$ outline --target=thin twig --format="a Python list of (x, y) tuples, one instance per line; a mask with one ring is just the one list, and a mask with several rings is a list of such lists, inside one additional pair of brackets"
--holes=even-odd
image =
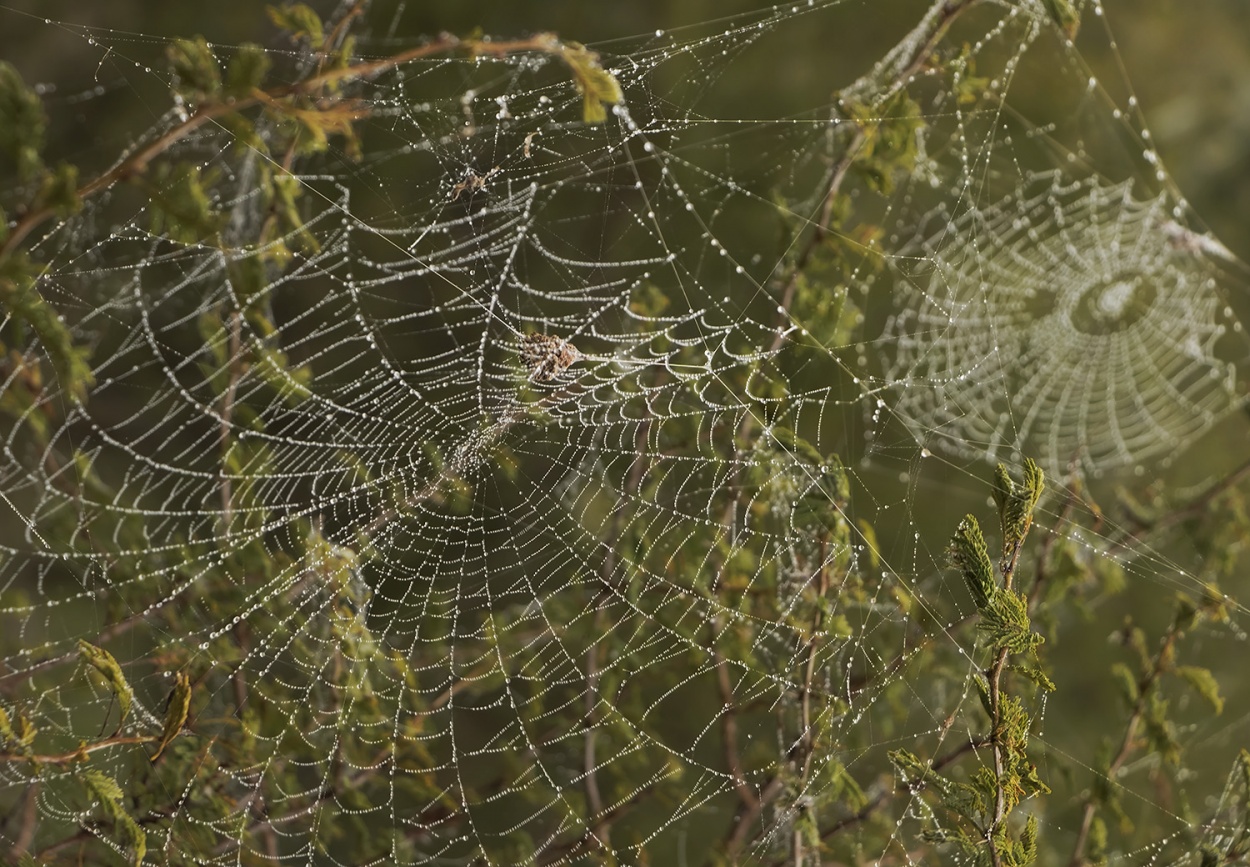
[[(552, 33), (540, 33), (530, 38), (504, 41), (462, 40), (450, 34), (443, 34), (429, 42), (385, 58), (322, 71), (298, 82), (265, 90), (256, 89), (251, 95), (231, 100), (206, 102), (154, 140), (136, 150), (99, 175), (77, 188), (76, 198), (86, 200), (120, 182), (144, 173), (153, 160), (198, 129), (227, 116), (264, 104), (272, 104), (292, 97), (309, 96), (328, 86), (342, 81), (366, 79), (411, 62), (465, 48), (475, 56), (501, 57), (524, 52), (560, 53), (562, 45)], [(54, 207), (45, 205), (28, 211), (19, 218), (0, 247), (0, 258), (7, 256), (36, 228), (57, 213)]]
[[(798, 281), (813, 256), (831, 229), (838, 196), (845, 179), (867, 139), (868, 131), (864, 124), (857, 124), (855, 130), (831, 171), (829, 183), (824, 194), (820, 216), (791, 268), (787, 272), (782, 291), (778, 314), (781, 324), (786, 321), (797, 290)], [(922, 69), (955, 20), (965, 11), (981, 0), (949, 0), (934, 21), (924, 20), (919, 27), (929, 29), (926, 34), (913, 40), (914, 51), (895, 71), (884, 92), (886, 98), (892, 96)], [(773, 340), (771, 349), (775, 351), (782, 345), (784, 338), (780, 330)]]
[[(583, 737), (583, 786), (586, 795), (589, 824), (587, 836), (593, 838), (604, 851), (611, 851), (611, 819), (607, 816), (598, 783), (597, 766), (597, 732), (595, 714), (599, 699), (598, 690), (599, 672), (597, 635), (606, 627), (607, 615), (603, 606), (616, 564), (616, 548), (609, 544), (600, 571), (601, 586), (593, 603), (595, 610), (593, 635), (597, 640), (587, 649), (585, 667), (586, 692), (585, 699), (585, 731)], [(648, 462), (642, 458), (650, 421), (649, 417), (639, 425), (635, 435), (636, 457), (625, 482), (623, 499), (628, 499), (638, 490)], [(623, 508), (615, 512), (606, 539), (618, 540), (624, 524), (625, 512)]]
[(1141, 542), (1144, 537), (1165, 531), (1187, 520), (1203, 516), (1213, 500), (1250, 477), (1250, 460), (1248, 460), (1185, 504), (1152, 520), (1133, 519), (1121, 538), (1108, 548), (1108, 554), (1113, 555), (1120, 553)]
[(219, 445), (222, 461), (222, 466), (219, 476), (223, 536), (230, 537), (233, 512), (232, 483), (226, 465), (226, 458), (232, 444), (231, 436), (237, 387), (245, 371), (245, 365), (242, 357), (241, 312), (237, 310), (231, 312), (229, 319), (229, 363), (228, 382), (221, 396), (221, 407), (219, 415)]
[(1048, 563), (1056, 541), (1060, 536), (1061, 529), (1068, 524), (1078, 499), (1077, 493), (1068, 486), (1065, 490), (1065, 498), (1054, 524), (1043, 540), (1037, 555), (1033, 581), (1026, 601), (1027, 611), (1030, 615), (1034, 614), (1041, 598), (1042, 591), (1050, 576)]
[(80, 761), (86, 761), (88, 754), (118, 746), (142, 744), (154, 742), (160, 739), (155, 736), (147, 735), (143, 736), (126, 736), (106, 738), (92, 743), (84, 743), (72, 751), (58, 754), (40, 754), (0, 753), (0, 763), (14, 764), (27, 762), (43, 764), (70, 764)]
[(989, 685), (989, 702), (991, 714), (991, 731), (990, 740), (992, 751), (995, 782), (995, 795), (992, 820), (986, 835), (993, 867), (1001, 867), (1002, 857), (998, 849), (995, 836), (1006, 817), (1006, 794), (1004, 785), (1005, 767), (1005, 752), (1001, 735), (1001, 693), (1000, 680), (1009, 653), (1007, 648), (1003, 647), (999, 651), (993, 665), (987, 674)]
[[(856, 129), (830, 173), (830, 180), (824, 194), (820, 217), (783, 280), (778, 313), (779, 324), (785, 324), (795, 297), (799, 279), (831, 228), (837, 200), (841, 187), (867, 138), (867, 129), (860, 124)], [(927, 17), (915, 31), (916, 38), (910, 40), (912, 50), (909, 56), (902, 58), (886, 58), (897, 62), (886, 86), (886, 95), (892, 95), (922, 69), (955, 20), (980, 0), (949, 0), (934, 17)], [(766, 805), (785, 788), (779, 774), (768, 782), (753, 803), (742, 799), (725, 847), (728, 858), (733, 861), (746, 842), (753, 826)], [(746, 441), (754, 417), (747, 413), (738, 430), (739, 441)], [(771, 350), (779, 349), (785, 340), (780, 330), (772, 341)], [(804, 700), (810, 699), (810, 679), (804, 690)], [(873, 71), (880, 74), (886, 69), (883, 65)]]
[[(820, 831), (820, 840), (827, 840), (842, 832), (863, 822), (870, 818), (896, 796), (910, 791), (905, 785), (897, 788), (888, 788), (881, 791), (856, 812), (839, 820), (828, 827)], [(963, 756), (988, 744), (988, 740), (978, 739), (970, 739), (956, 748), (932, 761), (929, 765), (931, 771), (940, 771)], [(781, 859), (772, 863), (771, 867), (790, 867), (790, 860)]]
[(715, 636), (720, 627), (715, 617), (708, 623), (712, 635), (709, 641), (709, 646), (717, 676), (717, 683), (722, 704), (721, 723), (724, 758), (740, 801), (749, 809), (758, 806), (758, 797), (747, 781), (739, 753), (737, 719), (738, 709), (730, 679), (727, 660), (715, 646)]
[(750, 838), (751, 833), (764, 808), (784, 790), (784, 780), (779, 774), (772, 777), (763, 788), (754, 804), (749, 806), (743, 803), (735, 813), (734, 823), (725, 846), (725, 854), (730, 863), (737, 863), (736, 858)]
[(27, 785), (23, 797), (22, 809), (13, 815), (20, 817), (20, 826), (11, 846), (9, 856), (12, 861), (18, 862), (23, 854), (28, 852), (38, 826), (38, 796), (40, 788), (40, 780), (34, 780)]
[[(1108, 766), (1105, 776), (1109, 781), (1114, 780), (1121, 768), (1132, 754), (1136, 746), (1138, 728), (1144, 716), (1148, 700), (1173, 655), (1175, 644), (1182, 632), (1179, 623), (1173, 622), (1161, 640), (1159, 648), (1152, 661), (1150, 670), (1137, 684), (1137, 697), (1127, 723), (1118, 750)], [(1084, 852), (1098, 805), (1092, 795), (1084, 804), (1080, 826), (1069, 863), (1070, 867), (1080, 867), (1086, 863)]]

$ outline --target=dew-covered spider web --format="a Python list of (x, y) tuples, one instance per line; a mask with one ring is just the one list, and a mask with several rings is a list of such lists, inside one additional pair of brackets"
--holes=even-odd
[[(88, 358), (93, 385), (80, 396), (61, 386), (60, 347), (6, 306), (0, 532), (6, 760), (0, 767), (5, 846), (51, 863), (288, 864), (982, 863), (949, 842), (958, 826), (890, 756), (900, 746), (975, 771), (988, 768), (973, 603), (946, 570), (945, 544), (964, 510), (995, 524), (985, 498), (994, 463), (1035, 460), (1055, 482), (1037, 530), (1075, 572), (1118, 572), (1161, 596), (1203, 588), (1204, 566), (1144, 547), (1082, 495), (1089, 480), (1160, 475), (1245, 406), (1247, 271), (1198, 221), (1163, 167), (1122, 74), (1098, 74), (1085, 51), (1116, 57), (1098, 0), (1085, 3), (1075, 43), (1052, 1), (889, 3), (897, 46), (874, 58), (848, 44), (880, 13), (872, 4), (813, 0), (591, 46), (622, 92), (596, 124), (572, 62), (544, 48), (433, 52), (340, 84), (356, 142), (331, 129), (321, 154), (294, 159), (296, 134), (262, 108), (323, 67), (304, 42), (273, 42), (264, 54), (278, 72), (245, 129), (224, 110), (186, 130), (203, 106), (169, 100), (167, 68), (131, 59), (162, 50), (159, 38), (56, 20), (44, 25), (89, 41), (101, 68), (83, 70), (84, 93), (47, 99), (48, 110), (130, 94), (135, 78), (167, 89), (152, 126), (96, 158), (103, 173), (166, 138), (166, 147), (23, 239), (42, 269), (36, 287)], [(1225, 764), (1196, 804), (1177, 804), (1144, 775), (1119, 784), (1137, 826), (1109, 856), (1128, 864), (1181, 862), (1236, 832)], [(1080, 777), (1069, 803), (1038, 810), (1045, 863), (1064, 863), (1083, 830)], [(778, 92), (772, 116), (740, 101), (775, 57), (812, 49), (805, 80)], [(434, 41), (363, 15), (350, 61), (374, 62)], [(1245, 741), (1244, 719), (1184, 730), (1190, 739)], [(1236, 617), (1205, 645), (1216, 654), (1244, 653)], [(177, 221), (200, 192), (213, 230), (196, 234)], [(1056, 763), (1077, 747), (1034, 726)], [(244, 48), (212, 46), (223, 68)], [(1077, 775), (1097, 766), (1091, 751), (1074, 758)]]

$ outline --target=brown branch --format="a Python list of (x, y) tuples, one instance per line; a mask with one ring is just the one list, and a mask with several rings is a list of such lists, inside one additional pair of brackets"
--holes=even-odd
[(0, 763), (7, 763), (11, 764), (27, 762), (43, 764), (70, 764), (80, 761), (86, 761), (88, 754), (117, 746), (151, 743), (160, 740), (155, 736), (125, 736), (107, 738), (91, 743), (84, 743), (73, 751), (57, 754), (40, 754), (0, 753)]
[(775, 775), (764, 787), (753, 805), (740, 805), (734, 816), (734, 824), (725, 845), (726, 858), (731, 863), (737, 863), (737, 857), (748, 841), (755, 823), (759, 818), (764, 808), (784, 790), (784, 782), (781, 775)]
[[(867, 130), (859, 125), (832, 169), (819, 218), (785, 278), (778, 316), (781, 323), (786, 321), (796, 293), (799, 278), (831, 228), (836, 200), (847, 175), (867, 137)], [(923, 66), (956, 19), (980, 0), (948, 0), (932, 21), (929, 15), (912, 34), (917, 38), (910, 40), (911, 54), (893, 72), (886, 89), (888, 96), (907, 83)], [(735, 822), (726, 845), (726, 852), (730, 860), (734, 859), (746, 841), (751, 828), (766, 804), (778, 795), (783, 788), (779, 776), (775, 776), (764, 788), (760, 796), (752, 801), (743, 799), (735, 816)], [(739, 440), (746, 440), (754, 416), (747, 412), (740, 425), (738, 433)], [(783, 344), (783, 337), (779, 332), (773, 339), (771, 349), (776, 350)], [(810, 681), (803, 694), (806, 700), (810, 693)]]
[[(595, 712), (598, 704), (599, 664), (598, 634), (606, 627), (606, 613), (601, 604), (608, 598), (609, 589), (616, 563), (616, 548), (609, 544), (600, 571), (600, 587), (592, 604), (596, 610), (593, 630), (594, 643), (586, 651), (585, 674), (586, 691), (584, 709), (586, 728), (583, 737), (583, 786), (586, 795), (589, 824), (587, 836), (593, 838), (604, 851), (611, 852), (610, 838), (612, 819), (608, 817), (598, 784), (597, 767), (597, 734)], [(635, 435), (635, 459), (626, 478), (623, 490), (623, 500), (631, 497), (639, 488), (649, 462), (643, 458), (651, 420), (649, 416), (639, 425)], [(605, 538), (613, 541), (618, 540), (625, 521), (625, 510), (621, 509), (615, 513)]]
[(40, 780), (34, 780), (26, 786), (21, 809), (13, 814), (15, 818), (20, 817), (20, 826), (9, 851), (9, 859), (15, 863), (19, 862), (22, 856), (28, 852), (38, 826), (38, 819), (37, 800), (40, 787)]
[[(785, 278), (778, 314), (780, 323), (786, 322), (796, 292), (799, 278), (831, 228), (838, 195), (848, 173), (868, 137), (868, 132), (864, 124), (857, 124), (855, 130), (831, 172), (830, 180), (825, 192), (820, 216), (807, 240)], [(912, 34), (912, 38), (900, 44), (911, 48), (910, 57), (898, 58), (882, 97), (889, 98), (915, 76), (925, 65), (954, 22), (961, 14), (981, 0), (949, 0), (931, 22), (928, 15)], [(781, 347), (784, 338), (779, 332), (774, 338), (771, 351)], [(884, 64), (875, 69), (865, 81), (870, 82), (884, 71)]]
[[(801, 711), (801, 735), (800, 748), (802, 764), (798, 785), (800, 791), (805, 790), (811, 773), (815, 750), (815, 742), (811, 712), (812, 685), (815, 673), (823, 619), (823, 608), (819, 605), (829, 591), (828, 565), (825, 561), (827, 543), (823, 539), (819, 551), (821, 565), (818, 573), (816, 590), (817, 602), (813, 616), (800, 705)], [(801, 828), (796, 826), (793, 837), (793, 851), (794, 867), (802, 867), (804, 860)]]
[[(1137, 738), (1137, 730), (1144, 716), (1148, 700), (1173, 655), (1175, 644), (1183, 632), (1178, 622), (1173, 622), (1161, 640), (1159, 648), (1152, 661), (1150, 670), (1137, 682), (1138, 695), (1126, 725), (1125, 731), (1116, 754), (1108, 766), (1105, 776), (1108, 781), (1113, 781), (1122, 767), (1135, 750)], [(1069, 863), (1070, 867), (1082, 867), (1085, 863), (1084, 851), (1098, 805), (1092, 795), (1084, 804), (1081, 823)]]
[(1170, 529), (1187, 520), (1203, 516), (1212, 502), (1221, 495), (1250, 477), (1250, 459), (1185, 504), (1152, 520), (1145, 520), (1134, 517), (1122, 536), (1108, 548), (1108, 555), (1114, 555), (1120, 553), (1141, 542), (1144, 537)]
[(1008, 649), (1004, 647), (999, 650), (993, 665), (987, 673), (989, 684), (989, 701), (991, 713), (991, 732), (990, 741), (992, 749), (995, 784), (995, 793), (993, 815), (987, 833), (987, 839), (991, 860), (993, 867), (1002, 867), (1002, 857), (995, 840), (995, 834), (1006, 818), (1006, 794), (1004, 786), (1005, 766), (1005, 750), (1001, 737), (1001, 676), (1008, 657)]
[(225, 460), (231, 445), (231, 433), (237, 388), (245, 370), (241, 349), (242, 345), (241, 329), (242, 317), (240, 310), (231, 311), (229, 319), (229, 365), (228, 382), (221, 396), (221, 408), (219, 416), (219, 445), (222, 461), (220, 476), (220, 493), (222, 513), (222, 531), (225, 538), (230, 537), (233, 512), (232, 486), (230, 477), (226, 470)]
[[(826, 840), (845, 830), (865, 821), (893, 799), (896, 795), (910, 790), (905, 787), (883, 790), (855, 813), (842, 819), (820, 832), (820, 840)], [(963, 756), (987, 744), (985, 739), (972, 739), (931, 762), (929, 766), (932, 771), (940, 771)], [(787, 867), (788, 861), (779, 860), (773, 863), (772, 867)]]
[(341, 45), (354, 20), (363, 14), (369, 0), (356, 0), (353, 4), (340, 18), (325, 36), (319, 54), (317, 74), (323, 72), (325, 63), (335, 49)]
[[(187, 117), (147, 144), (140, 147), (110, 168), (78, 188), (76, 195), (79, 200), (86, 200), (120, 182), (144, 173), (152, 161), (198, 129), (221, 118), (264, 104), (272, 104), (294, 97), (309, 96), (328, 86), (342, 81), (366, 79), (414, 61), (464, 48), (475, 56), (499, 57), (530, 51), (562, 56), (563, 45), (552, 33), (541, 33), (529, 38), (505, 41), (463, 40), (449, 34), (442, 34), (434, 40), (388, 57), (335, 69), (322, 70), (299, 82), (266, 90), (256, 89), (252, 95), (231, 100), (207, 102), (199, 106)], [(0, 247), (0, 258), (7, 256), (36, 228), (54, 215), (57, 210), (49, 205), (29, 210), (19, 218)]]
[(740, 801), (749, 809), (757, 807), (759, 799), (747, 781), (738, 750), (737, 707), (728, 669), (728, 662), (715, 646), (715, 633), (719, 628), (719, 624), (714, 617), (708, 625), (712, 635), (709, 641), (709, 646), (717, 676), (717, 683), (722, 703), (721, 724), (724, 758)]

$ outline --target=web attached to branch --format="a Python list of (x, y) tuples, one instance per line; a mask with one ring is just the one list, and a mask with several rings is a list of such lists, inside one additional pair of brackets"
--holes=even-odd
[[(1040, 3), (982, 3), (947, 30), (951, 3), (937, 3), (876, 67), (820, 84), (821, 102), (801, 114), (761, 121), (709, 114), (736, 59), (848, 14), (847, 3), (808, 3), (612, 46), (602, 57), (625, 94), (601, 126), (582, 122), (583, 94), (542, 54), (421, 59), (358, 85), (368, 116), (359, 160), (334, 152), (298, 178), (304, 223), (272, 233), (275, 195), (256, 183), (261, 154), (231, 128), (207, 124), (174, 150), (211, 178), (223, 243), (171, 238), (118, 189), (30, 243), (49, 266), (39, 289), (90, 349), (95, 387), (82, 403), (48, 386), (5, 421), (0, 579), (17, 644), (6, 647), (5, 706), (65, 754), (117, 728), (90, 764), (163, 805), (138, 814), (150, 863), (480, 864), (679, 863), (663, 853), (708, 853), (762, 864), (868, 839), (837, 831), (875, 820), (894, 855), (942, 820), (899, 786), (886, 752), (903, 742), (970, 740), (949, 721), (977, 709), (972, 643), (953, 634), (968, 614), (941, 583), (943, 535), (928, 537), (917, 494), (872, 486), (883, 470), (933, 454), (976, 461), (1037, 459), (1053, 476), (1102, 474), (1175, 456), (1242, 404), (1247, 343), (1228, 291), (1245, 271), (1221, 245), (1196, 227), (1135, 118), (1118, 110)], [(73, 762), (0, 766), (1, 791), (40, 818), (31, 851), (92, 842), (135, 854)], [(81, 640), (111, 650), (135, 694), (120, 723), (117, 691), (72, 675)], [(1073, 104), (1044, 117), (1015, 88), (1034, 65), (1062, 68)], [(961, 670), (956, 689), (914, 678), (910, 667), (942, 657)], [(192, 698), (178, 738), (158, 738), (183, 674)], [(1168, 852), (1190, 825), (1164, 805), (1150, 805), (1167, 830), (1146, 854)], [(869, 524), (898, 522), (897, 543), (881, 544)], [(175, 107), (148, 134), (154, 139), (186, 120)], [(255, 239), (293, 251), (280, 268)], [(51, 358), (35, 338), (14, 357)], [(6, 366), (10, 393), (30, 367)], [(1054, 819), (1055, 833), (1072, 840), (1071, 819)], [(121, 36), (90, 31), (106, 49)]]
[(886, 332), (899, 348), (887, 377), (900, 384), (897, 410), (921, 436), (940, 438), (964, 454), (1019, 460), (1022, 453), (1036, 454), (1052, 468), (1078, 464), (1096, 473), (1173, 454), (1208, 429), (1235, 403), (1238, 390), (1235, 365), (1218, 354), (1222, 339), (1242, 330), (1217, 289), (1227, 251), (1176, 223), (1179, 207), (1164, 193), (1146, 202), (1136, 199), (1133, 182), (1073, 181), (1050, 172), (1023, 186), (1005, 201), (952, 216), (945, 208), (930, 214), (918, 228), (920, 234), (904, 255), (920, 264), (906, 269), (902, 293), (906, 301)]

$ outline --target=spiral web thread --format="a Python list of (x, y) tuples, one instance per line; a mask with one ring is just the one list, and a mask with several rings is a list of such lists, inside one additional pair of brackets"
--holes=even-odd
[[(1058, 37), (1042, 4), (991, 3), (959, 33), (970, 53), (947, 72), (906, 69), (918, 36), (841, 90), (879, 108), (904, 83), (916, 91), (923, 124), (915, 170), (887, 195), (858, 180), (846, 188), (884, 231), (851, 244), (853, 267), (787, 302), (783, 277), (819, 216), (849, 128), (842, 101), (775, 122), (705, 117), (701, 102), (753, 43), (828, 24), (843, 3), (805, 4), (642, 40), (609, 59), (626, 97), (602, 127), (578, 123), (579, 94), (534, 57), (433, 60), (366, 84), (371, 124), (390, 144), (301, 179), (315, 241), (254, 297), (241, 297), (235, 273), (251, 253), (169, 241), (108, 196), (33, 244), (51, 264), (40, 288), (93, 350), (94, 393), (79, 405), (50, 390), (4, 431), (2, 559), (10, 701), (71, 750), (115, 715), (112, 693), (65, 675), (79, 638), (110, 647), (135, 687), (135, 706), (118, 733), (160, 730), (173, 670), (193, 672), (193, 719), (160, 763), (170, 810), (148, 823), (152, 863), (570, 863), (719, 847), (767, 863), (788, 853), (794, 829), (814, 813), (830, 824), (852, 812), (839, 768), (851, 767), (873, 798), (891, 786), (884, 753), (894, 741), (947, 737), (946, 718), (972, 696), (938, 695), (907, 677), (925, 610), (942, 543), (881, 547), (848, 518), (848, 494), (900, 452), (995, 459), (1035, 455), (1050, 469), (1100, 472), (1178, 452), (1237, 406), (1244, 334), (1221, 294), (1237, 263), (1199, 231), (1161, 173), (1138, 125), (1092, 86), (1076, 114), (1110, 132), (1111, 146), (1005, 108), (1031, 51), (1083, 76), (1081, 57)], [(219, 205), (241, 237), (261, 219), (262, 199), (228, 132), (210, 128), (179, 151), (219, 173)], [(74, 832), (126, 851), (92, 816), (68, 768), (43, 768), (34, 806), (50, 841)], [(942, 820), (905, 797), (886, 816), (899, 840)], [(95, 757), (117, 780), (135, 779), (148, 756), (139, 745)], [(909, 495), (879, 494), (876, 516), (915, 528)], [(30, 792), (31, 767), (0, 767), (6, 799)], [(955, 98), (974, 66), (994, 81), (973, 106)], [(900, 725), (887, 723), (891, 701), (921, 708)], [(54, 420), (46, 445), (33, 447), (41, 413)], [(967, 663), (969, 649), (947, 642), (942, 650)]]

